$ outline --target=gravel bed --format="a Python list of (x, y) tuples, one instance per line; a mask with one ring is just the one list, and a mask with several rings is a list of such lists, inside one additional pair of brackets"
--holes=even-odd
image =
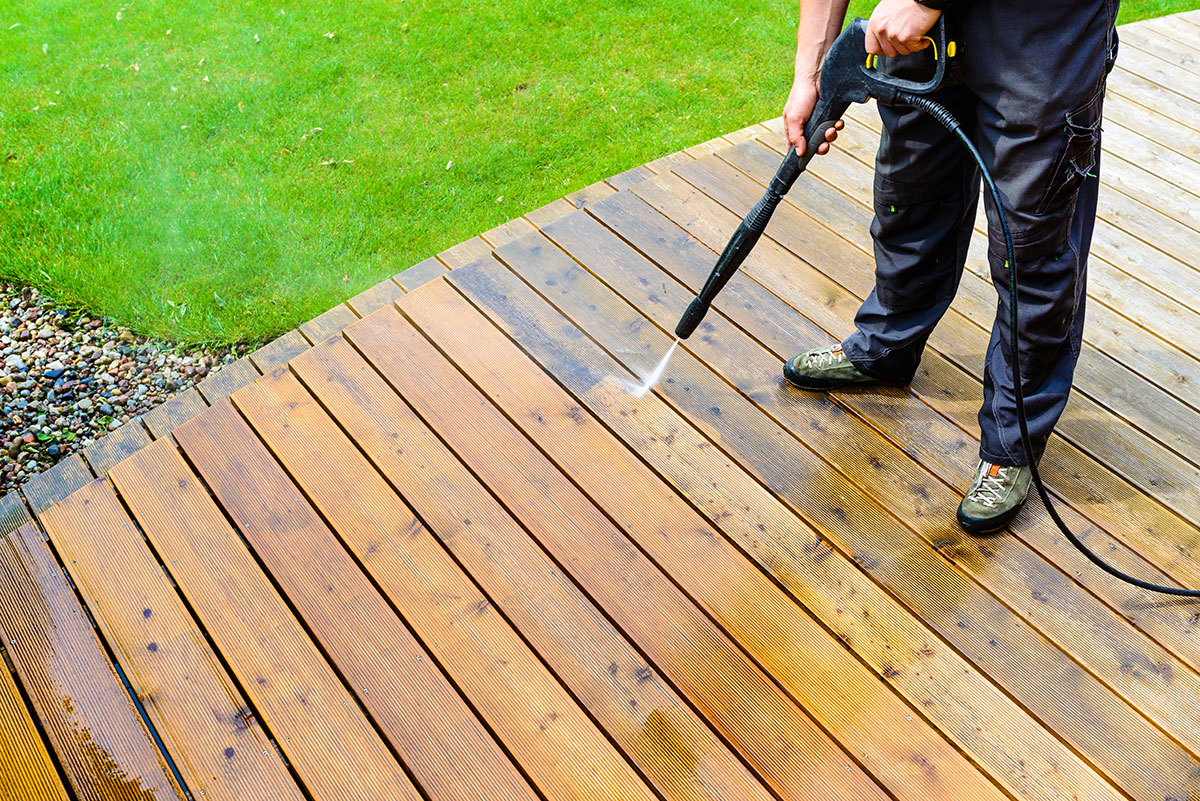
[(57, 305), (31, 288), (0, 284), (0, 494), (6, 493), (70, 453), (81, 451), (100, 437), (201, 380), (210, 372), (241, 357), (248, 349), (245, 344), (215, 348), (181, 348), (170, 342), (138, 336), (112, 324)]

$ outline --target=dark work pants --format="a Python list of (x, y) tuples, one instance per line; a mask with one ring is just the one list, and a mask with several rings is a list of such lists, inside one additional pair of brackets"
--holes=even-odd
[[(1105, 80), (1116, 54), (1116, 0), (961, 0), (947, 12), (950, 29), (960, 49), (945, 83), (933, 96), (958, 118), (979, 149), (1000, 190), (1012, 234), (1019, 278), (1020, 358), (1030, 435), (1039, 456), (1067, 401), (1082, 339), (1087, 257), (1097, 206), (1100, 122)], [(925, 343), (957, 292), (975, 217), (981, 179), (978, 168), (959, 142), (929, 115), (912, 109), (879, 107), (883, 128), (874, 184), (876, 285), (856, 316), (856, 331), (842, 344), (849, 358), (864, 373), (887, 381), (907, 382), (915, 375)], [(1004, 240), (991, 196), (984, 193), (989, 232), (988, 260), (999, 297), (985, 363), (983, 405), (980, 412), (981, 459), (1004, 466), (1026, 463), (1016, 417), (1011, 368), (1008, 278)]]

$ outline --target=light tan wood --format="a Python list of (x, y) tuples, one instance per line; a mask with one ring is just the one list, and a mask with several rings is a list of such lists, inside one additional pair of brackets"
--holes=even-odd
[[(402, 494), (457, 562), (463, 566), (531, 646), (656, 787), (669, 799), (740, 799), (764, 801), (769, 794), (685, 702), (504, 509), (348, 343), (329, 343), (295, 362), (292, 367), (396, 490)], [(744, 752), (745, 757), (784, 798), (805, 798), (807, 785), (798, 766)], [(716, 713), (713, 721), (725, 728), (730, 717)]]
[(101, 630), (124, 669), (192, 794), (209, 799), (299, 799), (303, 798), (243, 696), (223, 668), (109, 485), (97, 479), (39, 516)]
[(308, 793), (319, 799), (395, 798), (416, 800), (420, 797), (358, 705), (266, 577), (240, 539), (168, 438), (146, 447), (111, 471), (110, 478), (194, 613), (231, 669)]

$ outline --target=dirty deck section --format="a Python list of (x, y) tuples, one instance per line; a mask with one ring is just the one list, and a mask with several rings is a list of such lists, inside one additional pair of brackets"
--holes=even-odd
[[(978, 239), (957, 298), (911, 387), (809, 396), (781, 385), (779, 363), (799, 349), (843, 338), (872, 282), (868, 229), (875, 112), (857, 107), (835, 153), (814, 163), (696, 336), (679, 348), (660, 386), (640, 400), (625, 391), (661, 357), (679, 315), (782, 155), (777, 124), (757, 125), (617, 175), (451, 249), (352, 299), (141, 419), (101, 451), (66, 462), (0, 503), (0, 632), (8, 671), (0, 671), (0, 799), (762, 799), (1185, 799), (1200, 796), (1200, 605), (1146, 595), (1095, 570), (1058, 535), (1035, 502), (1000, 536), (972, 539), (956, 529), (953, 511), (974, 467), (982, 358), (996, 301)], [(1042, 466), (1068, 523), (1113, 564), (1156, 581), (1200, 588), (1200, 290), (1193, 262), (1200, 246), (1200, 12), (1125, 27), (1107, 100), (1101, 213), (1091, 260), (1089, 323), (1074, 396)]]

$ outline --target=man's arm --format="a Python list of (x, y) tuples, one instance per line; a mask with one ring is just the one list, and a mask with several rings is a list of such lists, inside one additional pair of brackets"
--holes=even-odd
[[(849, 0), (801, 0), (793, 86), (784, 109), (784, 117), (787, 140), (799, 152), (804, 152), (806, 145), (802, 131), (816, 103), (819, 74), (826, 52), (842, 28)], [(836, 139), (836, 129), (830, 128), (826, 135), (827, 143)], [(828, 144), (822, 144), (821, 152), (828, 152)]]
[[(784, 109), (785, 130), (788, 142), (802, 153), (806, 145), (802, 131), (816, 103), (819, 74), (825, 54), (843, 26), (849, 0), (801, 0), (794, 82)], [(918, 3), (914, 0), (881, 0), (872, 13), (867, 27), (865, 46), (869, 54), (893, 57), (918, 51), (929, 45), (922, 38), (940, 17), (941, 11)], [(825, 132), (825, 140), (817, 152), (825, 154), (844, 124), (840, 121)], [(943, 5), (947, 0), (936, 0), (930, 5)]]

